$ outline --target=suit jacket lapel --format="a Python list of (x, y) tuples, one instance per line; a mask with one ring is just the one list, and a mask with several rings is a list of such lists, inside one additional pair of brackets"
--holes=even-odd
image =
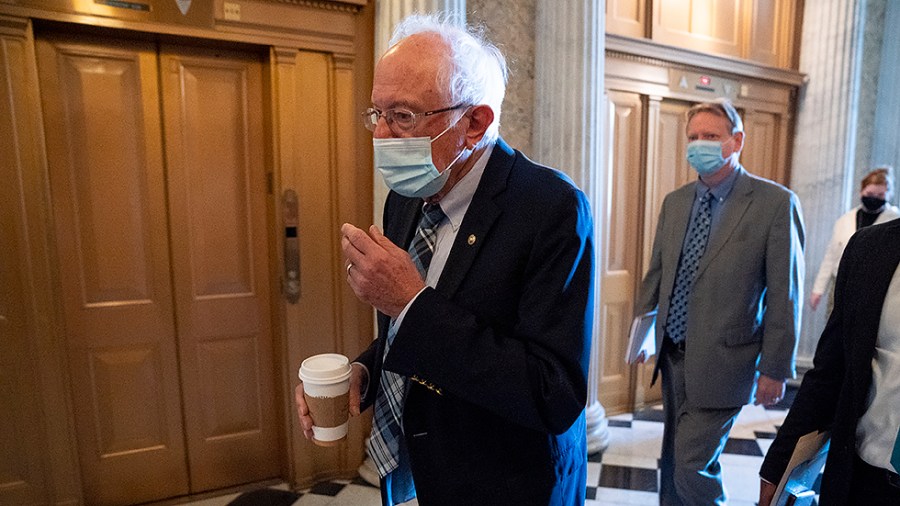
[[(407, 249), (412, 239), (422, 211), (423, 201), (418, 198), (406, 198), (392, 192), (387, 198), (391, 208), (385, 210), (387, 218), (384, 233), (389, 240), (399, 247)], [(385, 337), (390, 317), (378, 311), (377, 318), (379, 323), (378, 328), (379, 337)], [(377, 353), (379, 368), (383, 352), (383, 348), (379, 347)]]
[(418, 198), (408, 198), (396, 196), (399, 200), (396, 218), (389, 221), (386, 225), (385, 235), (395, 244), (404, 249), (408, 249), (410, 243), (415, 232), (415, 229), (422, 211), (423, 201)]
[(752, 200), (752, 194), (753, 190), (750, 177), (745, 173), (741, 172), (738, 176), (731, 194), (727, 200), (719, 222), (716, 226), (715, 233), (709, 238), (709, 242), (701, 260), (696, 276), (700, 276), (726, 243), (745, 214)]
[(466, 275), (486, 238), (489, 231), (502, 211), (494, 198), (504, 191), (517, 154), (501, 139), (497, 140), (479, 183), (464, 217), (436, 288), (439, 292), (448, 297), (453, 295)]

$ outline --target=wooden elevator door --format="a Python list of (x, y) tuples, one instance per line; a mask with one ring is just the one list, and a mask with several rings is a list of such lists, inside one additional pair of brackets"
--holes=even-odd
[(61, 288), (76, 433), (86, 504), (130, 504), (205, 491), (280, 476), (280, 457), (271, 325), (261, 62), (259, 55), (105, 38), (77, 37), (57, 33), (38, 38), (37, 51)]

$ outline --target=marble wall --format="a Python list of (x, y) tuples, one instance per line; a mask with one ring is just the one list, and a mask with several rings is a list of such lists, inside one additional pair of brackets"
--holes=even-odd
[(860, 72), (862, 77), (859, 93), (859, 102), (857, 126), (855, 163), (851, 169), (856, 183), (850, 196), (850, 202), (844, 207), (848, 208), (857, 203), (858, 183), (864, 174), (869, 171), (874, 163), (886, 163), (873, 160), (872, 151), (874, 139), (877, 134), (875, 120), (878, 91), (881, 86), (880, 71), (885, 24), (884, 20), (885, 10), (887, 0), (867, 0), (865, 7), (862, 55)]
[(467, 20), (470, 24), (483, 27), (488, 38), (496, 44), (506, 56), (510, 72), (506, 95), (502, 108), (501, 125), (500, 133), (511, 146), (520, 150), (529, 156), (533, 156), (532, 137), (533, 133), (535, 40), (535, 0), (468, 0), (466, 4)]
[[(900, 2), (893, 0), (880, 0), (886, 2), (883, 20), (886, 35), (882, 37), (882, 45), (880, 53), (881, 60), (877, 106), (875, 114), (875, 135), (872, 145), (870, 165), (885, 164), (893, 165), (895, 169), (895, 177), (900, 169), (900, 144), (897, 140), (898, 131), (900, 131), (900, 87), (896, 86), (900, 78), (900, 45), (900, 39), (893, 32), (900, 24)], [(894, 203), (900, 202), (900, 191), (895, 191)]]

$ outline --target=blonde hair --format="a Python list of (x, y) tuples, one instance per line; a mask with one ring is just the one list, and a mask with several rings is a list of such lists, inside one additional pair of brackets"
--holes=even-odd
[(695, 104), (686, 113), (688, 123), (696, 115), (702, 112), (710, 113), (728, 120), (731, 128), (731, 135), (739, 132), (743, 132), (743, 124), (740, 116), (729, 99), (721, 98), (714, 101)]

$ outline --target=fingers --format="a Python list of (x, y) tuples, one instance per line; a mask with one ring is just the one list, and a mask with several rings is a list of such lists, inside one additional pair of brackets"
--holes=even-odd
[(308, 405), (305, 400), (304, 394), (304, 390), (302, 382), (295, 387), (295, 402), (297, 407), (298, 415), (301, 419), (302, 418), (309, 415)]
[(761, 374), (757, 381), (756, 399), (753, 403), (757, 405), (762, 404), (768, 406), (776, 404), (783, 398), (785, 391), (786, 381), (772, 378)]
[(352, 416), (358, 416), (360, 413), (362, 384), (367, 383), (367, 376), (364, 368), (358, 365), (353, 365), (350, 381), (349, 400), (349, 411)]
[(352, 263), (357, 263), (365, 256), (374, 254), (379, 250), (383, 248), (372, 239), (366, 232), (351, 224), (346, 223), (341, 226), (342, 242), (342, 247), (345, 255)]
[(772, 393), (766, 392), (758, 392), (754, 401), (754, 405), (772, 406), (779, 403), (782, 400), (783, 396), (779, 394)]
[(757, 392), (756, 397), (754, 401), (754, 405), (772, 406), (778, 403), (782, 400), (781, 396), (773, 394)]
[(760, 506), (769, 506), (771, 502), (774, 497), (776, 490), (776, 486), (773, 484), (763, 480), (761, 480), (760, 487), (760, 496), (758, 504)]
[(757, 397), (754, 402), (754, 405), (771, 406), (778, 404), (782, 400), (776, 397), (774, 398), (763, 398)]
[(406, 252), (396, 247), (381, 231), (377, 226), (373, 225), (369, 228), (369, 233), (346, 222), (341, 228), (341, 243), (346, 265), (346, 272), (349, 280), (353, 275), (355, 270), (361, 269), (365, 272), (374, 265), (384, 263), (387, 255), (397, 255), (399, 250), (399, 258), (404, 258)]
[(369, 226), (369, 234), (373, 241), (385, 249), (392, 249), (396, 247), (386, 236), (384, 236), (380, 228), (375, 225)]
[(810, 299), (810, 305), (813, 310), (816, 310), (820, 302), (821, 298), (821, 294), (816, 293), (812, 293)]
[(312, 432), (313, 420), (309, 414), (309, 410), (304, 395), (304, 391), (302, 381), (295, 389), (295, 403), (297, 407), (298, 419), (305, 438), (309, 440), (313, 439), (313, 430)]

